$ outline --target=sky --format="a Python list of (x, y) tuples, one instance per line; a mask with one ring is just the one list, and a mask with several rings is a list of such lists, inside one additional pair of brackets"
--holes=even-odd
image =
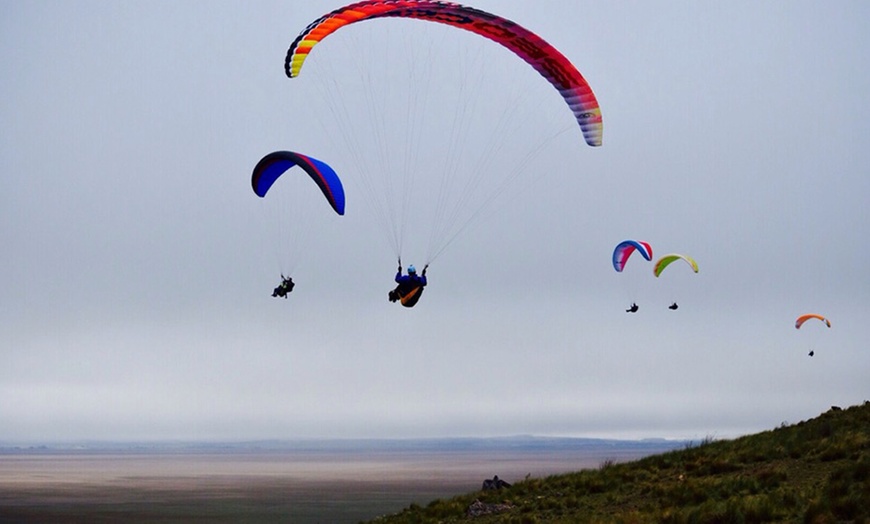
[[(870, 154), (870, 5), (863, 2), (587, 2), (475, 0), (474, 6), (516, 21), (549, 41), (576, 65), (597, 95), (604, 121), (603, 146), (588, 147), (559, 93), (521, 60), (493, 42), (458, 30), (418, 21), (364, 22), (345, 28), (315, 47), (298, 79), (284, 77), (283, 57), (299, 30), (341, 4), (325, 1), (0, 1), (0, 442), (27, 443), (84, 440), (235, 440), (540, 435), (630, 438), (729, 438), (815, 417), (833, 405), (848, 406), (870, 400), (868, 203)], [(329, 161), (344, 180), (348, 213), (337, 218), (301, 174), (287, 185), (297, 218), (279, 218), (250, 189), (251, 170), (262, 155), (292, 149)], [(437, 185), (449, 170), (439, 163), (444, 156), (487, 176), (517, 175), (487, 208), (469, 203), (470, 222), (435, 259), (423, 247)], [(408, 149), (415, 183), (401, 253), (395, 251), (377, 211), (387, 178), (364, 182), (364, 164), (392, 159)], [(633, 258), (623, 275), (611, 268), (611, 250), (625, 238), (648, 241), (656, 258), (670, 252), (690, 254), (701, 268), (697, 275), (677, 263), (656, 280), (650, 262)], [(413, 310), (387, 302), (399, 253), (405, 264), (431, 262), (427, 292)], [(282, 271), (291, 271), (297, 286), (287, 301), (269, 296)], [(416, 121), (400, 111), (407, 90), (425, 95)], [(832, 322), (793, 328), (796, 316), (812, 311)], [(491, 128), (510, 112), (506, 132)], [(623, 312), (633, 300), (641, 307), (635, 315)], [(371, 144), (385, 130), (381, 149)]]

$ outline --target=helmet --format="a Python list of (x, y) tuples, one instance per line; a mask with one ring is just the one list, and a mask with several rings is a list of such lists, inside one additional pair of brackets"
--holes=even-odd
[(416, 268), (413, 266), (415, 265), (409, 265), (407, 269), (408, 273), (411, 274), (415, 274), (416, 272)]

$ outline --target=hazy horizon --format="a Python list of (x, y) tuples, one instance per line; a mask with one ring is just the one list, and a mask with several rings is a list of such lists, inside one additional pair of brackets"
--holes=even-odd
[[(315, 47), (298, 78), (288, 79), (282, 69), (286, 51), (303, 27), (343, 4), (329, 0), (73, 2), (0, 0), (0, 353), (0, 442), (78, 440), (245, 440), (516, 435), (679, 439), (732, 438), (811, 418), (835, 405), (854, 405), (869, 398), (870, 234), (870, 146), (870, 2), (630, 2), (475, 0), (469, 4), (515, 21), (542, 36), (577, 66), (595, 93), (603, 114), (603, 145), (590, 148), (560, 92), (514, 54), (480, 35), (414, 19), (369, 21), (344, 27)], [(519, 170), (518, 178), (431, 262), (427, 292), (413, 310), (388, 302), (397, 262), (376, 204), (389, 190), (364, 183), (364, 165), (385, 173), (400, 149), (417, 154), (399, 169), (401, 181), (417, 177), (408, 202), (403, 263), (424, 265), (435, 191), (452, 166), (443, 159), (458, 151), (456, 181)], [(273, 218), (251, 188), (251, 170), (265, 154), (278, 150), (299, 151), (330, 162), (346, 184), (347, 213), (335, 216), (311, 181), (297, 193), (306, 223)], [(651, 242), (655, 258), (675, 251), (695, 258), (698, 274), (682, 263), (655, 279), (651, 263), (635, 257), (621, 274), (612, 270), (611, 253), (625, 238)], [(270, 297), (272, 290), (290, 267), (297, 286), (287, 301)], [(298, 227), (307, 236), (286, 255), (284, 226)], [(795, 330), (795, 317), (810, 312), (826, 315), (832, 327), (816, 322)], [(419, 121), (402, 111), (405, 102), (418, 101)], [(378, 96), (369, 103), (363, 98), (366, 85)], [(633, 315), (624, 311), (635, 300), (641, 308)], [(505, 114), (519, 120), (498, 128)]]

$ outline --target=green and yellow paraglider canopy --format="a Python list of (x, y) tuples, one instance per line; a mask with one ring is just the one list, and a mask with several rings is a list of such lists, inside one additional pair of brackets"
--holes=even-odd
[(698, 265), (694, 259), (686, 255), (678, 254), (675, 253), (666, 255), (659, 259), (655, 264), (653, 270), (655, 276), (659, 277), (664, 270), (666, 268), (674, 262), (678, 260), (683, 260), (690, 266), (695, 273), (699, 272)]

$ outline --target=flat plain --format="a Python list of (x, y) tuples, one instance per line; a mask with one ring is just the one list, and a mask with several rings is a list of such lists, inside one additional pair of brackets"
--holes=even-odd
[(679, 447), (682, 443), (671, 441), (621, 441), (523, 438), (519, 439), (406, 441), (359, 441), (312, 445), (248, 446), (90, 446), (84, 449), (54, 448), (0, 448), (0, 522), (234, 522), (353, 523), (396, 512), (412, 504), (426, 505), (432, 500), (480, 490), (483, 481), (496, 475), (509, 482), (596, 467), (605, 462), (621, 462)]

